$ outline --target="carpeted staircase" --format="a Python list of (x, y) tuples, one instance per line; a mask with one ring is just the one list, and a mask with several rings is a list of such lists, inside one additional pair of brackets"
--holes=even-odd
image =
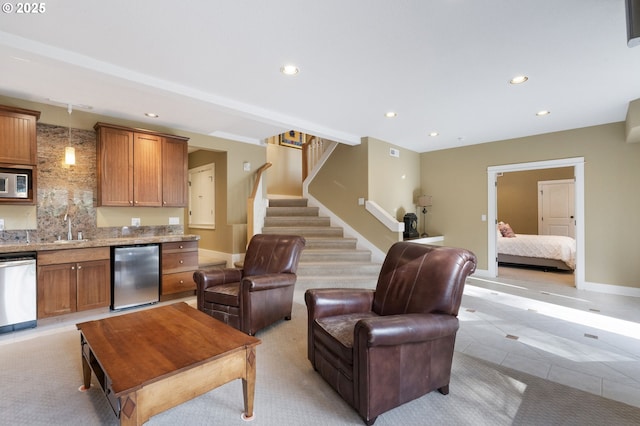
[(262, 232), (266, 234), (287, 234), (303, 236), (306, 240), (306, 246), (302, 254), (298, 269), (298, 284), (305, 287), (348, 287), (357, 282), (359, 287), (368, 283), (371, 288), (375, 287), (381, 264), (371, 262), (371, 251), (357, 248), (357, 239), (344, 237), (343, 228), (331, 226), (329, 217), (319, 216), (319, 209), (315, 207), (308, 207), (306, 199), (301, 198), (281, 199), (269, 199), (264, 225)]

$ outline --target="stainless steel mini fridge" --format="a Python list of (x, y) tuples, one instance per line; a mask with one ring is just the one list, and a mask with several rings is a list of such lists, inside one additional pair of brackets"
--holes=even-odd
[(112, 290), (111, 309), (115, 310), (159, 302), (160, 280), (160, 255), (159, 245), (153, 245), (144, 245), (113, 247), (112, 252)]

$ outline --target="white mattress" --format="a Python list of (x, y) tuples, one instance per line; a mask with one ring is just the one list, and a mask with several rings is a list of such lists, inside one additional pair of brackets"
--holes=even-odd
[(497, 237), (497, 252), (501, 254), (561, 260), (567, 264), (571, 269), (575, 269), (575, 264), (576, 244), (573, 238), (563, 236), (516, 234), (516, 237), (511, 238), (501, 237)]

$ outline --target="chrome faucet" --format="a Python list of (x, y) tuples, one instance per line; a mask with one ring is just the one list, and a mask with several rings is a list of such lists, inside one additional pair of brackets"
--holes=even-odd
[(71, 227), (71, 217), (67, 214), (69, 213), (65, 213), (64, 219), (62, 219), (68, 223), (68, 231), (67, 238), (68, 240), (72, 240), (73, 238)]

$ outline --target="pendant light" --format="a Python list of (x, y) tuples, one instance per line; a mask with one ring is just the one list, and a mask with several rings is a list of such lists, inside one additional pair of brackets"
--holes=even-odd
[[(68, 145), (65, 149), (65, 165), (75, 165), (75, 148), (71, 146), (71, 133), (70, 120), (69, 118), (68, 137)], [(72, 110), (72, 105), (68, 103), (68, 113), (70, 117)]]

